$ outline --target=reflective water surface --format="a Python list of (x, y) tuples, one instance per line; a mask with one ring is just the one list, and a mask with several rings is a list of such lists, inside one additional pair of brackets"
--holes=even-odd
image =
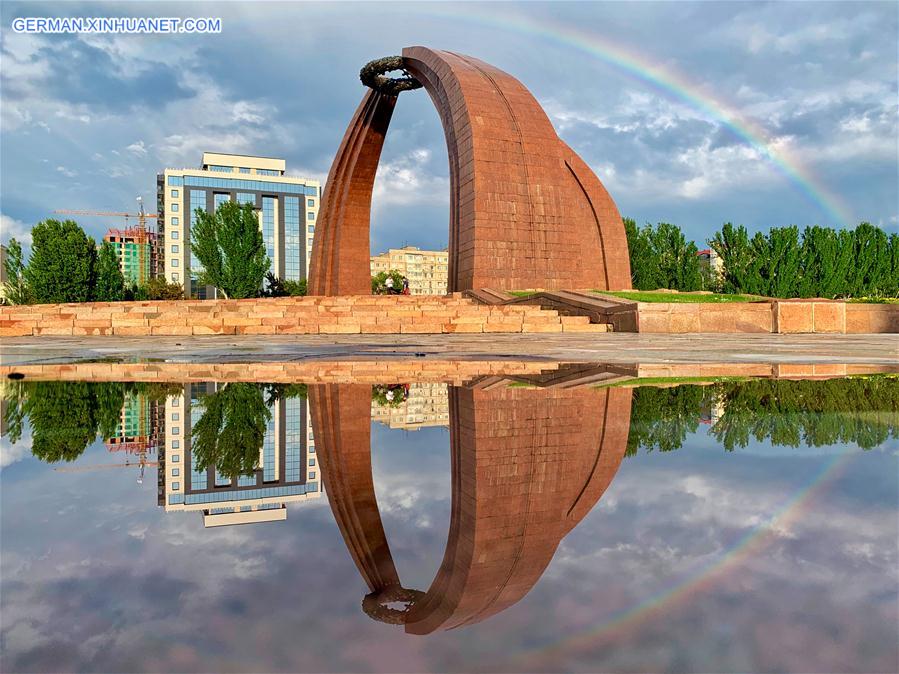
[(474, 377), (448, 384), (435, 377), (380, 384), (323, 380), (285, 384), (230, 381), (191, 383), (15, 381), (4, 382), (0, 542), (3, 671), (353, 672), (496, 671), (739, 671), (852, 672), (897, 671), (899, 603), (899, 379), (890, 374), (823, 380), (754, 379), (695, 384), (624, 381), (579, 364), (546, 371)]

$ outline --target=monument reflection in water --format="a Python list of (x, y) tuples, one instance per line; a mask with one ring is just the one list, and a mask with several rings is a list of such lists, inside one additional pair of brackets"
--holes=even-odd
[[(763, 378), (671, 386), (640, 385), (633, 368), (583, 364), (455, 364), (434, 374), (434, 363), (418, 363), (422, 376), (390, 374), (372, 364), (332, 365), (318, 377), (282, 374), (280, 384), (230, 380), (242, 373), (232, 368), (214, 384), (208, 368), (177, 384), (109, 381), (3, 381), (4, 440), (55, 467), (37, 471), (32, 460), (4, 466), (3, 617), (32, 605), (60, 618), (32, 620), (37, 629), (72, 634), (73, 644), (104, 633), (106, 623), (84, 623), (83, 616), (100, 605), (141, 631), (153, 622), (166, 596), (155, 578), (135, 585), (154, 588), (140, 610), (121, 612), (128, 593), (107, 604), (108, 560), (124, 553), (130, 579), (135, 558), (181, 568), (179, 577), (198, 584), (192, 599), (173, 609), (172, 635), (183, 634), (203, 615), (227, 621), (229, 641), (253, 624), (266, 632), (300, 618), (316, 626), (316, 640), (336, 645), (311, 671), (348, 671), (339, 639), (319, 637), (348, 624), (370, 644), (388, 644), (378, 663), (387, 671), (418, 648), (441, 653), (429, 671), (449, 670), (457, 652), (468, 652), (471, 670), (486, 651), (512, 671), (556, 670), (574, 656), (587, 671), (612, 670), (618, 652), (659, 671), (677, 648), (688, 648), (694, 671), (895, 671), (895, 604), (896, 440), (899, 436), (899, 381), (893, 373), (818, 380)], [(403, 588), (374, 494), (377, 481), (385, 510), (396, 506), (379, 460), (402, 455), (412, 481), (451, 484), (448, 531), (423, 527), (414, 529), (416, 539), (392, 540), (400, 565), (414, 547), (416, 589)], [(108, 452), (128, 452), (132, 466), (158, 466), (160, 510), (146, 491), (134, 499), (109, 472), (87, 476), (55, 474), (108, 468)], [(403, 429), (433, 425), (450, 426), (449, 472), (410, 434), (397, 442), (397, 430), (379, 432), (372, 421)], [(9, 671), (66, 669), (54, 650), (28, 661), (42, 646), (29, 638), (5, 649)], [(805, 645), (831, 639), (835, 650), (779, 648), (752, 630), (787, 631), (800, 615)], [(100, 544), (103, 562), (62, 579), (65, 599), (43, 592), (67, 559), (87, 559)], [(697, 638), (718, 643), (714, 626), (728, 620), (727, 646), (742, 658), (738, 667), (693, 647)], [(246, 591), (269, 592), (264, 612), (233, 611)], [(302, 660), (308, 646), (287, 638), (273, 642), (286, 663)], [(225, 565), (223, 594), (208, 594), (200, 583), (216, 565)], [(132, 654), (106, 648), (109, 671), (124, 671)], [(507, 643), (545, 644), (555, 639), (566, 639), (566, 647), (540, 654)], [(249, 580), (230, 568), (265, 560), (265, 571)], [(268, 652), (249, 636), (232, 648), (264, 658)], [(372, 622), (360, 614), (368, 616), (431, 637), (424, 641)], [(211, 664), (222, 651), (232, 658), (227, 639), (203, 651)], [(584, 526), (565, 541), (564, 553), (540, 581), (562, 541), (584, 519)], [(238, 532), (203, 532), (201, 526), (249, 524)], [(313, 505), (325, 496), (344, 542), (336, 535), (329, 514)], [(577, 630), (600, 630), (582, 653)], [(296, 585), (297, 569), (326, 580)], [(614, 478), (617, 482), (600, 513), (594, 510)], [(664, 618), (653, 619), (647, 607), (665, 606)], [(291, 523), (276, 522), (302, 502)], [(107, 493), (98, 504), (77, 494)], [(371, 438), (379, 449), (372, 478)], [(647, 635), (655, 634), (657, 650), (645, 649)], [(702, 600), (679, 602), (703, 587)], [(385, 516), (387, 531), (398, 522), (393, 511)], [(178, 550), (184, 539), (192, 542), (189, 555)], [(424, 431), (424, 443), (444, 434)], [(199, 659), (197, 672), (214, 667)], [(524, 659), (505, 662), (513, 650)], [(369, 593), (357, 589), (359, 574)], [(813, 565), (827, 573), (806, 574)]]
[[(309, 399), (320, 467), (332, 512), (355, 563), (371, 592), (363, 603), (364, 611), (377, 620), (404, 625), (408, 633), (423, 634), (480, 622), (521, 600), (539, 579), (565, 535), (592, 509), (612, 480), (626, 452), (631, 408), (631, 390), (620, 388), (593, 388), (577, 384), (596, 381), (595, 369), (574, 370), (517, 378), (483, 377), (466, 386), (449, 388), (452, 495), (451, 520), (444, 558), (428, 592), (402, 588), (376, 502), (371, 463), (371, 385), (331, 384), (309, 386)], [(399, 601), (404, 608), (390, 607)]]

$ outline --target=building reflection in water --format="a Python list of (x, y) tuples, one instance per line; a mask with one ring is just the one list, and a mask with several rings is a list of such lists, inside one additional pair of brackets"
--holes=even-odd
[[(165, 442), (160, 445), (158, 479), (158, 503), (167, 511), (202, 511), (205, 527), (284, 520), (287, 516), (286, 504), (318, 498), (320, 494), (315, 444), (310, 431), (306, 400), (299, 397), (281, 397), (267, 403), (269, 413), (254, 469), (240, 474), (222, 474), (215, 465), (204, 466), (193, 444), (193, 429), (209, 410), (205, 402), (228, 386), (254, 387), (248, 384), (185, 384), (182, 395), (167, 397), (163, 421)], [(255, 387), (262, 396), (261, 387)]]
[(449, 389), (452, 501), (450, 529), (444, 559), (428, 592), (402, 588), (378, 510), (371, 470), (371, 385), (325, 384), (308, 387), (312, 421), (318, 441), (318, 456), (332, 511), (355, 564), (372, 592), (363, 601), (363, 609), (376, 620), (405, 625), (406, 632), (420, 634), (477, 623), (518, 602), (535, 584), (551, 560), (560, 541), (592, 509), (611, 482), (626, 452), (631, 408), (631, 390), (623, 388), (595, 388), (589, 385), (615, 374), (585, 366), (571, 366), (547, 375), (506, 378), (486, 377)]

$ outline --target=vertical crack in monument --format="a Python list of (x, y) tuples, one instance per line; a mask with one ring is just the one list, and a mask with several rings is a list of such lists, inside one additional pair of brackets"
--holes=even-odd
[[(591, 169), (556, 133), (544, 111), (528, 89), (512, 76), (473, 57), (421, 47), (408, 47), (400, 55), (376, 60), (364, 67), (359, 76), (369, 86), (345, 134), (329, 173), (315, 233), (308, 290), (313, 295), (370, 294), (370, 224), (372, 189), (383, 145), (399, 92), (424, 87), (439, 113), (446, 139), (450, 169), (449, 290), (492, 289), (626, 289), (632, 287), (625, 230), (615, 203)], [(390, 79), (384, 73), (402, 69), (403, 77)]]

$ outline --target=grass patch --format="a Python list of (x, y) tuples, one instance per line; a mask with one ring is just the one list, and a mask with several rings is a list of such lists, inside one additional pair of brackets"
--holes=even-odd
[(844, 301), (854, 303), (877, 304), (899, 304), (899, 298), (870, 298), (863, 297), (859, 298), (851, 298)]
[(768, 299), (759, 296), (736, 294), (702, 293), (690, 293), (643, 291), (634, 290), (624, 291), (616, 291), (594, 290), (593, 292), (635, 301), (654, 303), (745, 303)]
[(707, 384), (723, 382), (740, 381), (749, 381), (752, 377), (742, 376), (710, 376), (706, 377), (698, 376), (690, 377), (645, 377), (613, 382), (607, 384), (603, 383), (596, 384), (595, 388), (630, 387), (672, 385), (687, 384)]

